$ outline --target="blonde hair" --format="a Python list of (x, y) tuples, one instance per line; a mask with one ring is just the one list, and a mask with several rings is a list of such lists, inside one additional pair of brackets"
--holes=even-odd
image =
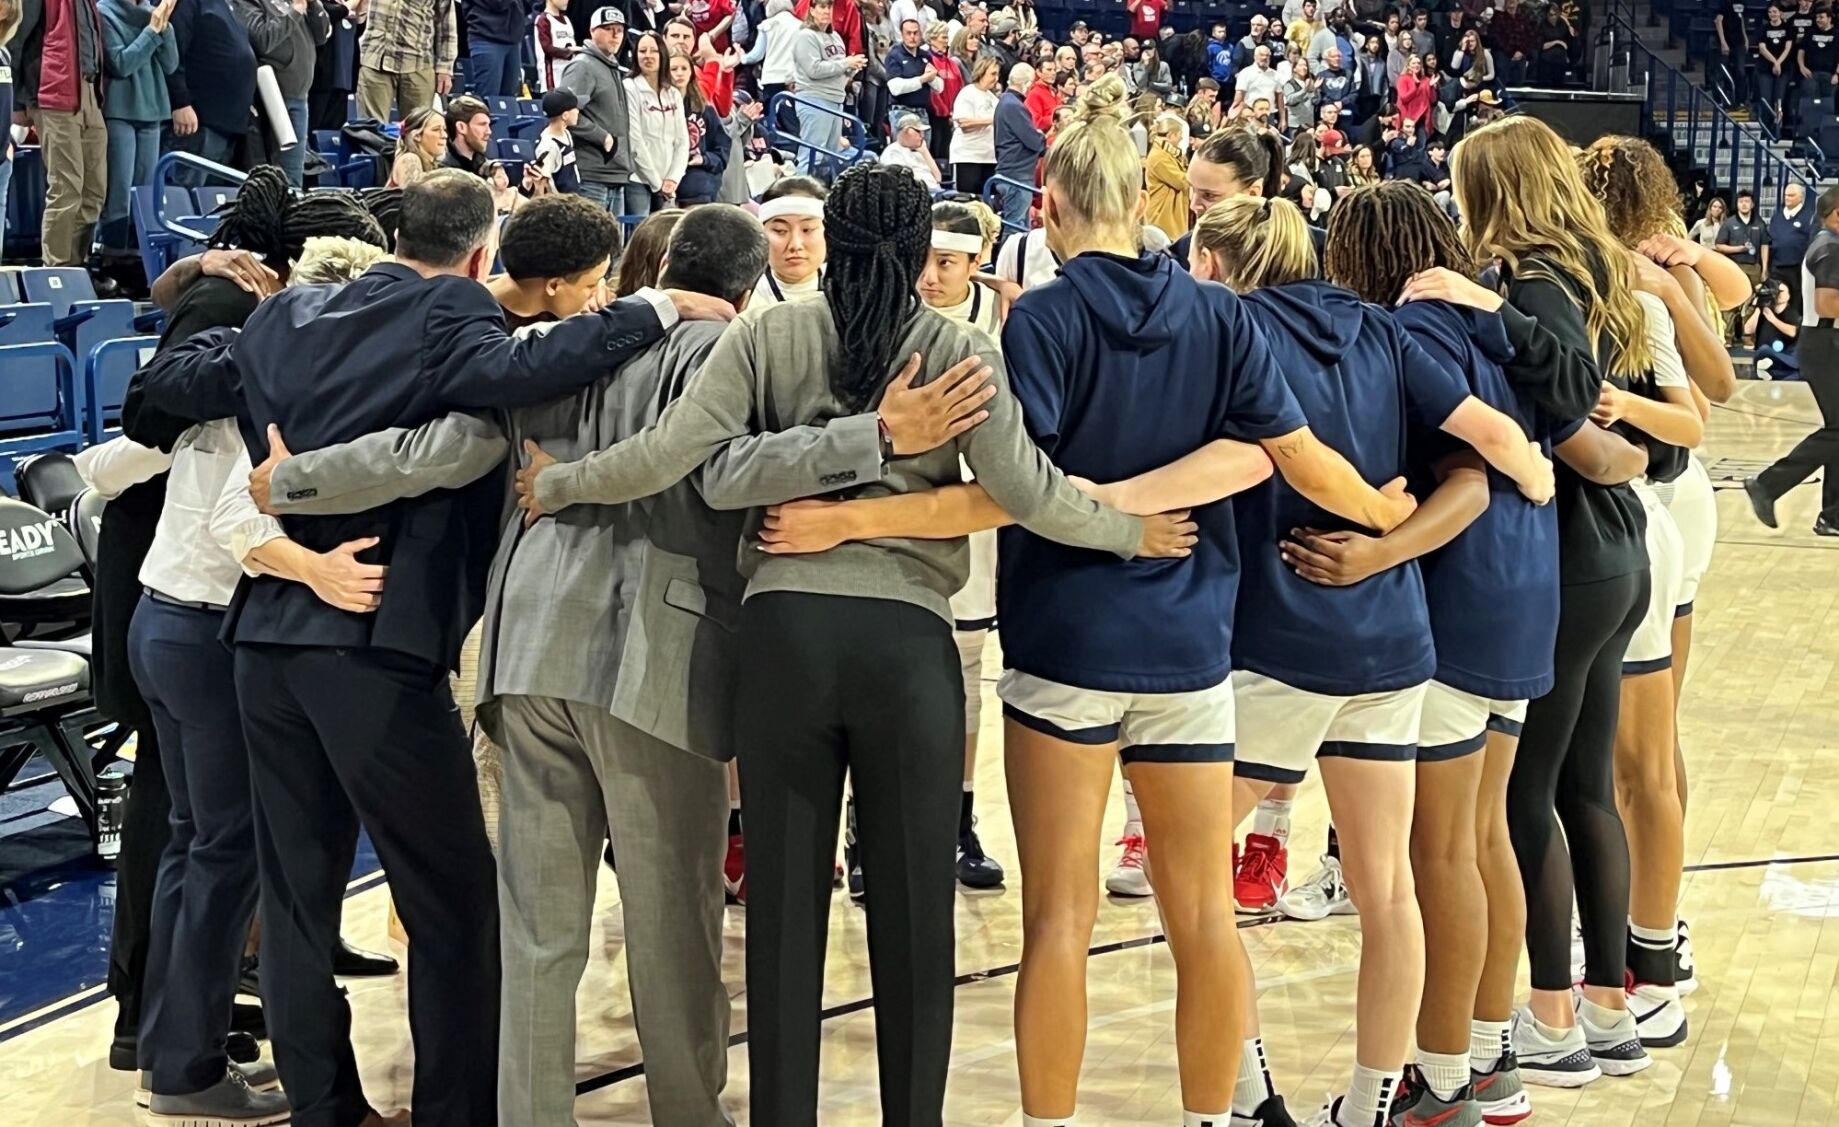
[(1186, 118), (1172, 114), (1164, 114), (1156, 118), (1150, 128), (1150, 136), (1153, 141), (1163, 143), (1172, 149), (1178, 151), (1188, 132), (1188, 127)]
[[(357, 239), (332, 236), (316, 236), (305, 239), (302, 253), (289, 272), (288, 285), (321, 284), (343, 284), (354, 280), (373, 265), (390, 258), (382, 249)], [(0, 0), (1, 7), (9, 0)]]
[(969, 84), (975, 87), (986, 73), (1000, 72), (1000, 66), (994, 58), (983, 57), (978, 59), (971, 68)]
[(1121, 77), (1111, 72), (1094, 82), (1075, 102), (1071, 120), (1058, 134), (1044, 161), (1043, 182), (1078, 221), (1093, 226), (1137, 229), (1136, 211), (1142, 189), (1142, 163), (1134, 142), (1124, 126), (1122, 116), (1126, 91)]
[(4, 45), (13, 38), (19, 27), (23, 17), (22, 7), (18, 0), (0, 0), (0, 45)]
[(1249, 196), (1225, 200), (1211, 207), (1198, 219), (1193, 233), (1194, 243), (1214, 256), (1220, 267), (1220, 281), (1235, 291), (1243, 292), (1312, 278), (1318, 275), (1314, 244), (1301, 211), (1287, 199)]
[(1644, 374), (1654, 361), (1646, 336), (1644, 314), (1635, 297), (1628, 253), (1610, 232), (1602, 205), (1587, 191), (1572, 152), (1550, 127), (1534, 118), (1512, 115), (1470, 132), (1452, 154), (1450, 169), (1453, 190), (1463, 221), (1463, 234), (1479, 259), (1498, 257), (1514, 275), (1550, 279), (1578, 295), (1592, 341), (1608, 340), (1610, 355), (1598, 359), (1610, 373), (1626, 377)]

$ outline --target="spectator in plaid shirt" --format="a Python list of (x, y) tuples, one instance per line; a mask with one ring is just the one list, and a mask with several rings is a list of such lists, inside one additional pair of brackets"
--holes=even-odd
[(1496, 63), (1510, 86), (1525, 83), (1532, 56), (1536, 53), (1538, 30), (1536, 22), (1523, 8), (1520, 0), (1505, 0), (1505, 7), (1493, 15), (1486, 25), (1484, 40), (1493, 52)]
[(455, 0), (374, 0), (368, 7), (367, 25), (360, 41), (360, 64), (357, 95), (362, 116), (382, 122), (392, 121), (391, 106), (394, 101), (396, 119), (431, 103), (436, 92), (444, 97), (451, 92), (453, 66), (457, 51)]

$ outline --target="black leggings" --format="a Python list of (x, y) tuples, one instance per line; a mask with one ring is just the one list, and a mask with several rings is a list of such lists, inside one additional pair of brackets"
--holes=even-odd
[(1530, 703), (1507, 793), (1508, 826), (1527, 897), (1526, 938), (1534, 990), (1566, 990), (1571, 986), (1570, 929), (1574, 882), (1586, 953), (1586, 984), (1605, 987), (1623, 987), (1630, 877), (1627, 843), (1615, 799), (1613, 765), (1623, 657), (1647, 607), (1650, 578), (1646, 570), (1614, 579), (1563, 587), (1555, 652), (1556, 684), (1548, 694)]
[(955, 858), (962, 791), (964, 692), (958, 652), (946, 620), (914, 604), (880, 599), (771, 592), (748, 598), (742, 610), (736, 715), (740, 777), (748, 848), (747, 972), (751, 1121), (776, 1127), (815, 1127), (823, 976), (836, 840), (846, 772), (858, 805), (861, 863), (868, 896), (867, 927), (883, 1122), (898, 1127), (939, 1127), (949, 1060), (953, 1010)]

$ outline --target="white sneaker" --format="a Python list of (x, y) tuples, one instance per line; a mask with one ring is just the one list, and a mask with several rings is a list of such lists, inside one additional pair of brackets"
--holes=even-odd
[(1641, 1044), (1648, 1047), (1673, 1047), (1683, 1042), (1687, 1035), (1687, 1017), (1677, 988), (1641, 983), (1628, 991), (1628, 1007), (1636, 1024)]
[(1302, 1127), (1342, 1127), (1337, 1114), (1346, 1097), (1337, 1095), (1331, 1102), (1323, 1107), (1304, 1121)]
[(1137, 827), (1131, 826), (1117, 844), (1123, 846), (1123, 851), (1117, 863), (1105, 882), (1106, 890), (1114, 895), (1137, 898), (1147, 897), (1153, 894), (1146, 866), (1147, 848), (1140, 830), (1130, 832)]
[(1576, 1029), (1581, 1029), (1592, 1059), (1604, 1074), (1617, 1077), (1632, 1075), (1650, 1067), (1654, 1061), (1644, 1050), (1634, 1014), (1627, 1010), (1619, 1011), (1619, 1017), (1613, 1025), (1600, 1027), (1591, 1022), (1580, 1005)]
[(1357, 915), (1357, 909), (1350, 898), (1339, 859), (1325, 855), (1321, 859), (1321, 867), (1304, 882), (1289, 890), (1277, 899), (1276, 906), (1286, 918), (1303, 921), (1316, 921), (1331, 915)]
[(1689, 924), (1681, 918), (1677, 923), (1677, 938), (1675, 956), (1675, 985), (1681, 997), (1688, 996), (1697, 990), (1699, 984), (1696, 974), (1696, 967), (1691, 940)]
[(1600, 1078), (1603, 1071), (1592, 1056), (1582, 1025), (1573, 1025), (1556, 1040), (1541, 1032), (1529, 1008), (1515, 1011), (1511, 1028), (1513, 1050), (1519, 1062), (1522, 1077), (1525, 1083), (1558, 1088), (1580, 1088)]

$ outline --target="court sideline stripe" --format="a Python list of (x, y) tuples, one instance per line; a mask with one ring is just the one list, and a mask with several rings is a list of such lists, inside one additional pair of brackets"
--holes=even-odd
[[(99, 984), (0, 1026), (0, 1044), (108, 999), (107, 987)], [(1839, 853), (1686, 865), (1685, 873), (1716, 872), (1760, 867), (1839, 862)], [(596, 1091), (643, 1074), (641, 1062), (576, 1083), (578, 1095)], [(1158, 934), (1092, 947), (1087, 957), (1167, 942), (1165, 936)], [(955, 986), (1013, 975), (1019, 971), (1019, 963), (957, 976)], [(346, 899), (383, 884), (386, 875), (380, 870), (350, 883), (345, 893)], [(868, 997), (823, 1011), (821, 1020), (844, 1016), (872, 1007), (874, 998)], [(1277, 916), (1240, 922), (1240, 928), (1263, 926), (1283, 921)], [(731, 1036), (730, 1047), (746, 1043), (746, 1032)]]

